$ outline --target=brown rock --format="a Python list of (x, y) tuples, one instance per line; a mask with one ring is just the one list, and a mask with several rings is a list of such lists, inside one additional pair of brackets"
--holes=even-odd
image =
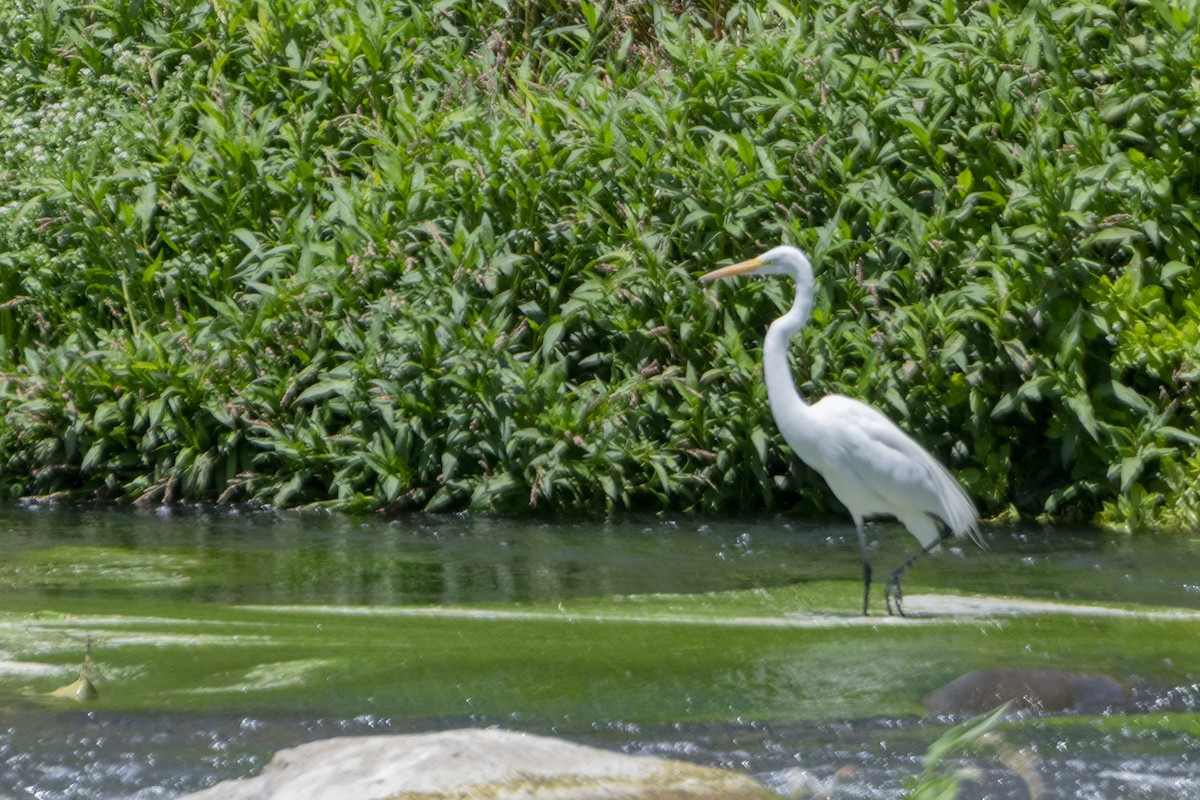
[(1129, 704), (1130, 691), (1117, 680), (1103, 674), (1073, 673), (1050, 669), (991, 668), (971, 672), (926, 695), (923, 700), (925, 707), (935, 713), (982, 713), (993, 709), (1006, 702), (1011, 702), (1014, 710), (1030, 710), (1048, 712), (1096, 712)]

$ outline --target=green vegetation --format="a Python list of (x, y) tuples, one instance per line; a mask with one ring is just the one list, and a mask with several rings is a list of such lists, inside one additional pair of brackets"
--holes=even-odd
[[(1002, 722), (1007, 710), (1007, 704), (986, 715), (979, 716), (949, 730), (930, 746), (925, 756), (922, 773), (917, 777), (906, 780), (905, 800), (954, 800), (959, 794), (959, 790), (963, 782), (969, 779), (969, 774), (962, 770), (949, 771), (945, 762), (951, 757), (965, 751), (980, 749), (981, 745), (989, 744), (1016, 753), (1015, 749), (1007, 748), (1000, 737), (992, 731)], [(1025, 781), (1031, 797), (1040, 798), (1043, 793), (1034, 771), (1026, 769), (1033, 782)]]
[(1200, 7), (1195, 0), (1008, 4), (1000, 2), (636, 4), (632, 3), (337, 0), (10, 0), (0, 10), (0, 496), (52, 495), (154, 504), (196, 500), (363, 509), (815, 509), (830, 503), (824, 485), (789, 456), (775, 432), (758, 371), (761, 332), (790, 296), (783, 282), (753, 282), (715, 294), (694, 281), (703, 270), (787, 240), (815, 255), (819, 306), (795, 361), (809, 395), (840, 391), (874, 402), (952, 465), (987, 512), (1096, 517), (1113, 524), (1187, 526), (1200, 521), (1200, 326), (1200, 79)]

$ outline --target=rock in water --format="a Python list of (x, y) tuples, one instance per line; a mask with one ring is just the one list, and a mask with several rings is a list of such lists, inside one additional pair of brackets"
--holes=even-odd
[(549, 738), (491, 729), (451, 731), (419, 735), (344, 737), (309, 743), (277, 753), (258, 777), (227, 781), (180, 800), (415, 800), (666, 800), (775, 800), (775, 795), (750, 777), (729, 771), (658, 758), (619, 754)]
[(926, 695), (922, 704), (934, 713), (983, 713), (1011, 701), (1014, 710), (1030, 710), (1046, 712), (1074, 712), (1093, 713), (1125, 706), (1130, 702), (1130, 691), (1114, 678), (1099, 674), (1065, 672), (1051, 669), (991, 668), (971, 672)]

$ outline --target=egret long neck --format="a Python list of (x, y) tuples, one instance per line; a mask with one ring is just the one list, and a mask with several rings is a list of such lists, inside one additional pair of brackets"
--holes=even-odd
[(810, 318), (812, 307), (813, 279), (809, 268), (796, 277), (796, 297), (789, 312), (772, 323), (767, 332), (764, 345), (764, 371), (770, 404), (777, 424), (785, 439), (803, 460), (812, 464), (811, 449), (807, 446), (816, 433), (808, 423), (809, 409), (797, 390), (788, 357), (789, 344), (793, 334), (804, 326)]

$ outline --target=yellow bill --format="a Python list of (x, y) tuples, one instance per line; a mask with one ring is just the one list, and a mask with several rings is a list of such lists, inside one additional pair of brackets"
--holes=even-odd
[(750, 273), (762, 266), (764, 262), (757, 258), (753, 258), (739, 263), (714, 270), (702, 276), (700, 280), (706, 282), (710, 282), (718, 279)]

